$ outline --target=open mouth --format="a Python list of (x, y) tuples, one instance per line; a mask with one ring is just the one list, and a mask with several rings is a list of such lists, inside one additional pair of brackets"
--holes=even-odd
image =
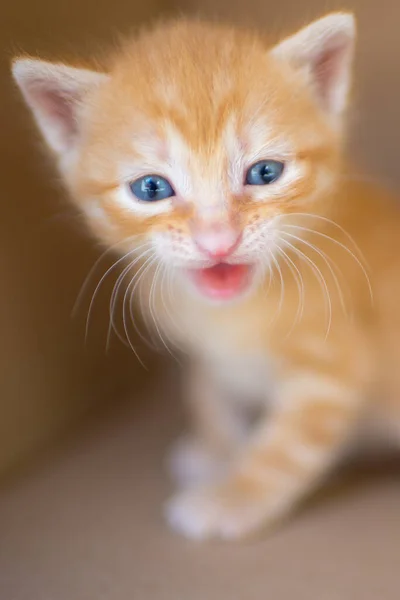
[(251, 265), (243, 264), (237, 264), (219, 263), (211, 267), (200, 269), (194, 269), (190, 271), (191, 277), (198, 291), (207, 297), (218, 300), (224, 300), (231, 299), (237, 296), (247, 288), (250, 282), (252, 269)]

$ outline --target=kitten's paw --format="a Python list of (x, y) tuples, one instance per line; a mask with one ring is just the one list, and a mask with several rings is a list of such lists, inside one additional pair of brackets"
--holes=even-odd
[(241, 489), (229, 483), (224, 485), (188, 490), (172, 498), (166, 508), (166, 517), (171, 527), (188, 538), (202, 540), (214, 538), (227, 539), (238, 539), (254, 533), (272, 519), (271, 506), (265, 496), (258, 491)]
[(177, 484), (184, 487), (196, 485), (209, 482), (220, 475), (225, 465), (219, 457), (199, 441), (194, 438), (186, 437), (179, 439), (173, 447), (168, 460), (168, 470)]

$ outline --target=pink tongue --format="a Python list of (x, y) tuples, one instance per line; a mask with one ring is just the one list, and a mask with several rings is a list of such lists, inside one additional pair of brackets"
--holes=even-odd
[(234, 296), (240, 292), (247, 282), (250, 268), (248, 265), (233, 265), (222, 263), (211, 267), (197, 270), (193, 273), (195, 282), (202, 293), (211, 297), (218, 298), (225, 298)]

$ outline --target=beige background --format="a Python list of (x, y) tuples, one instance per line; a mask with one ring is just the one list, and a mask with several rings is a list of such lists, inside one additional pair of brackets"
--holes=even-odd
[[(82, 282), (99, 251), (78, 226), (76, 216), (63, 198), (55, 173), (41, 153), (28, 115), (11, 83), (8, 59), (19, 50), (48, 57), (87, 56), (106, 42), (112, 44), (118, 32), (171, 10), (249, 22), (272, 31), (290, 30), (333, 8), (342, 8), (345, 3), (308, 0), (270, 2), (266, 0), (148, 0), (144, 2), (121, 0), (34, 0), (13, 0), (2, 5), (0, 24), (1, 53), (0, 72), (1, 100), (0, 104), (2, 193), (2, 217), (0, 221), (0, 456), (0, 473), (28, 454), (90, 407), (118, 398), (142, 376), (134, 357), (119, 344), (114, 344), (108, 357), (104, 353), (107, 291), (97, 304), (88, 347), (84, 347), (85, 303), (76, 322), (70, 319), (71, 309)], [(356, 98), (352, 119), (351, 144), (358, 161), (365, 164), (367, 177), (381, 178), (391, 184), (400, 184), (400, 170), (398, 166), (398, 113), (400, 86), (400, 37), (398, 33), (400, 6), (397, 0), (359, 0), (345, 5), (356, 10), (360, 29), (356, 74)]]

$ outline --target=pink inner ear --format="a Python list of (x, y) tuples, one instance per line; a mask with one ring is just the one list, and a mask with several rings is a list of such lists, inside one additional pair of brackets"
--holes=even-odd
[(74, 90), (56, 89), (47, 82), (33, 83), (28, 90), (28, 94), (29, 100), (42, 124), (47, 131), (48, 135), (65, 148), (69, 146), (77, 133), (77, 125), (75, 113), (76, 108), (76, 104), (79, 100), (79, 94)]
[(336, 93), (336, 87), (341, 85), (341, 75), (345, 76), (345, 70), (346, 54), (348, 50), (348, 46), (346, 42), (342, 43), (339, 42), (332, 46), (326, 49), (317, 56), (313, 66), (314, 79), (320, 99), (325, 107), (331, 108), (332, 101)]
[(65, 124), (69, 130), (76, 130), (75, 123), (73, 116), (71, 101), (59, 94), (51, 91), (50, 91), (43, 94), (43, 98), (42, 100), (47, 110), (49, 117), (57, 121)]

